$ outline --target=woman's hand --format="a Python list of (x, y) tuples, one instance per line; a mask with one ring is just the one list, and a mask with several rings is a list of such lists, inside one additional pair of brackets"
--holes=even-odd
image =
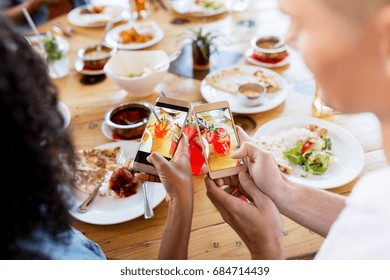
[(275, 205), (270, 198), (265, 195), (255, 184), (247, 173), (241, 172), (238, 177), (240, 183), (239, 190), (244, 196), (253, 201), (251, 204), (241, 199), (226, 192), (222, 189), (212, 180), (206, 175), (205, 182), (207, 189), (207, 195), (211, 201), (219, 211), (224, 220), (232, 227), (245, 243), (250, 251), (253, 259), (285, 259), (284, 248), (282, 242), (282, 222), (278, 211)]
[(173, 158), (169, 161), (167, 160), (158, 153), (153, 153), (146, 159), (155, 166), (158, 176), (158, 177), (146, 174), (136, 174), (137, 179), (145, 181), (161, 181), (167, 192), (167, 201), (170, 202), (179, 199), (179, 201), (190, 203), (192, 206), (193, 194), (193, 186), (191, 169), (188, 152), (188, 138), (183, 134)]
[[(168, 161), (158, 153), (153, 153), (146, 159), (156, 167), (159, 179), (164, 186), (167, 192), (167, 200), (169, 204), (168, 215), (164, 232), (162, 238), (158, 258), (161, 259), (187, 259), (188, 255), (188, 246), (191, 228), (193, 209), (193, 185), (191, 169), (188, 152), (188, 138), (183, 134), (175, 154), (171, 161)], [(156, 177), (145, 174), (137, 174), (137, 179), (142, 180), (148, 179), (156, 182)]]

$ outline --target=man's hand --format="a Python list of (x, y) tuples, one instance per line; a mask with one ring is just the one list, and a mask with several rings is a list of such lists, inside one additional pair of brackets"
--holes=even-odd
[(282, 242), (282, 223), (279, 212), (271, 199), (261, 192), (247, 173), (241, 172), (238, 177), (240, 183), (239, 192), (253, 202), (249, 203), (239, 198), (228, 193), (222, 189), (212, 180), (206, 175), (205, 182), (207, 189), (207, 195), (211, 201), (219, 211), (224, 220), (232, 227), (245, 243), (250, 251), (253, 259), (285, 259), (284, 248)]

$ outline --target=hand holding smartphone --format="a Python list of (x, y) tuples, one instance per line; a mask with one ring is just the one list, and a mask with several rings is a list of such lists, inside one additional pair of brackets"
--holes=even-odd
[(245, 171), (246, 167), (242, 160), (238, 160), (230, 158), (230, 154), (237, 150), (240, 144), (235, 127), (234, 122), (229, 105), (228, 101), (220, 101), (222, 102), (210, 103), (197, 106), (193, 109), (197, 123), (197, 127), (201, 140), (200, 142), (203, 148), (204, 157), (208, 165), (210, 178), (215, 179), (229, 176), (237, 174), (241, 171)]
[(186, 122), (191, 106), (192, 105), (188, 102), (165, 97), (159, 97), (156, 102), (153, 109), (155, 111), (151, 115), (141, 140), (140, 146), (133, 163), (133, 168), (139, 171), (145, 172), (149, 174), (158, 175), (154, 166), (145, 159), (153, 152), (157, 152), (169, 161), (172, 158), (176, 150), (179, 141), (181, 137), (182, 130)]

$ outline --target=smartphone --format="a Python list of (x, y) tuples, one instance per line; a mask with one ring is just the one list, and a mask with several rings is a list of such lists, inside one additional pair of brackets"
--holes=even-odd
[(241, 171), (245, 171), (246, 167), (242, 160), (232, 159), (229, 155), (237, 150), (240, 145), (230, 107), (228, 101), (220, 101), (222, 102), (211, 103), (195, 106), (193, 110), (197, 121), (197, 125), (198, 133), (203, 137), (201, 142), (203, 149), (203, 154), (209, 169), (209, 175), (211, 179), (216, 179), (237, 174)]
[(191, 106), (190, 102), (164, 97), (159, 97), (153, 107), (153, 111), (150, 117), (145, 130), (141, 139), (139, 148), (135, 157), (133, 164), (133, 168), (139, 171), (145, 172), (149, 174), (157, 175), (157, 172), (154, 166), (145, 159), (153, 152), (157, 152), (168, 160), (172, 158), (175, 152), (182, 133), (182, 130), (186, 122)]

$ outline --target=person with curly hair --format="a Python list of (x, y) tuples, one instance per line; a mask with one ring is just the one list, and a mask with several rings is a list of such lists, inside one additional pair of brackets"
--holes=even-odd
[[(0, 205), (0, 212), (7, 216), (2, 221), (3, 233), (0, 248), (1, 259), (104, 259), (105, 256), (100, 247), (71, 226), (69, 210), (70, 188), (74, 187), (75, 151), (71, 135), (64, 127), (64, 120), (58, 109), (58, 90), (48, 77), (46, 63), (29, 45), (26, 39), (17, 33), (5, 19), (0, 16), (0, 92), (0, 124), (3, 167), (0, 171), (2, 194), (2, 201)], [(157, 154), (152, 154), (149, 160), (157, 165), (157, 171), (166, 190), (169, 208), (166, 229), (163, 236), (158, 257), (162, 259), (186, 259), (187, 255), (193, 208), (193, 187), (190, 164), (188, 158), (188, 144), (185, 138), (180, 143), (175, 156), (170, 163)], [(174, 176), (177, 172), (181, 173), (179, 180)]]

